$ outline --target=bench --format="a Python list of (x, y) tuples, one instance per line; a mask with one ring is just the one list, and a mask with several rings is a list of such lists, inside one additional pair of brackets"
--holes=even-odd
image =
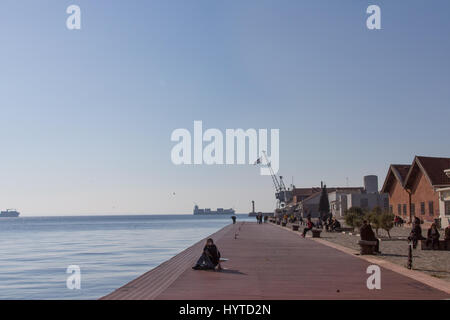
[[(443, 240), (439, 240), (439, 247), (434, 250), (438, 250), (445, 251), (450, 251), (450, 241)], [(420, 240), (421, 244), (421, 250), (433, 250), (432, 244), (431, 241), (429, 242), (428, 247), (426, 241), (427, 240)]]
[(376, 244), (377, 246), (377, 242), (375, 241), (373, 241), (359, 240), (358, 243), (360, 246), (360, 254), (363, 255), (374, 255)]
[(299, 229), (299, 225), (297, 224), (293, 224), (292, 227), (293, 232), (294, 231), (298, 231)]
[(318, 229), (313, 229), (311, 230), (312, 234), (312, 237), (315, 238), (320, 238), (320, 233), (321, 235), (322, 230)]
[(335, 231), (338, 232), (352, 232), (354, 229), (350, 227), (339, 227), (341, 228), (336, 228)]

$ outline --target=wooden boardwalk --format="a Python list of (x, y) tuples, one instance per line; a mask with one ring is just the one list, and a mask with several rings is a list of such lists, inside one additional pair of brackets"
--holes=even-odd
[(394, 299), (449, 299), (450, 295), (410, 278), (381, 267), (381, 290), (368, 290), (366, 283), (369, 276), (366, 272), (369, 262), (309, 239), (302, 239), (299, 235), (270, 224), (259, 225), (255, 223), (243, 222), (234, 225), (229, 225), (211, 236), (216, 242), (223, 257), (231, 259), (222, 265), (226, 268), (223, 272), (205, 271), (195, 271), (190, 268), (202, 252), (203, 240), (152, 270), (101, 299), (157, 299), (192, 300), (216, 299), (220, 300), (243, 299), (261, 300), (266, 299)]

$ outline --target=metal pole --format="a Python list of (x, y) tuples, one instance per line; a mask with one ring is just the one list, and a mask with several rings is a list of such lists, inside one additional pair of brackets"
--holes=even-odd
[(408, 247), (408, 256), (407, 267), (408, 269), (412, 269), (412, 262), (413, 264), (412, 260), (413, 258), (412, 249), (413, 251), (412, 247), (413, 245), (412, 241), (410, 241)]

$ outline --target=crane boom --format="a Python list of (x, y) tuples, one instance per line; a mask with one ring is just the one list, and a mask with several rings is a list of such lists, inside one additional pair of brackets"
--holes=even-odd
[(276, 176), (271, 166), (271, 164), (269, 160), (265, 151), (262, 151), (264, 158), (269, 169), (274, 186), (277, 193), (281, 191), (282, 189), (281, 185)]
[(271, 166), (271, 164), (265, 151), (262, 151), (266, 164), (269, 169), (270, 174), (276, 191), (275, 196), (278, 202), (278, 206), (284, 207), (284, 205), (292, 200), (292, 191), (287, 190), (287, 189), (283, 181), (283, 177), (279, 175), (279, 180), (278, 178), (275, 174)]

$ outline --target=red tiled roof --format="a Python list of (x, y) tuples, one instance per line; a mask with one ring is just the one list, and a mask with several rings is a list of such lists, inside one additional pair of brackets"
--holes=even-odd
[(392, 180), (393, 175), (403, 187), (407, 187), (416, 174), (417, 170), (421, 170), (428, 179), (431, 185), (435, 187), (441, 187), (450, 186), (450, 179), (443, 170), (450, 169), (450, 158), (427, 157), (421, 156), (416, 156), (413, 161), (412, 165), (399, 164), (391, 165), (387, 175), (381, 192), (387, 192)]
[[(450, 178), (445, 174), (444, 170), (450, 169), (450, 158), (442, 158), (432, 157), (416, 156), (415, 161), (419, 166), (427, 177), (428, 177), (430, 182), (432, 186), (450, 186)], [(408, 174), (409, 179), (410, 174)]]
[(387, 193), (391, 185), (395, 178), (402, 187), (404, 186), (405, 180), (408, 175), (409, 171), (410, 171), (411, 165), (403, 164), (391, 164), (390, 166), (384, 182), (383, 186), (381, 190), (381, 193)]
[(401, 180), (402, 185), (404, 181), (407, 176), (409, 171), (411, 167), (411, 165), (398, 164), (396, 165), (392, 165), (392, 168), (397, 171), (398, 176)]

